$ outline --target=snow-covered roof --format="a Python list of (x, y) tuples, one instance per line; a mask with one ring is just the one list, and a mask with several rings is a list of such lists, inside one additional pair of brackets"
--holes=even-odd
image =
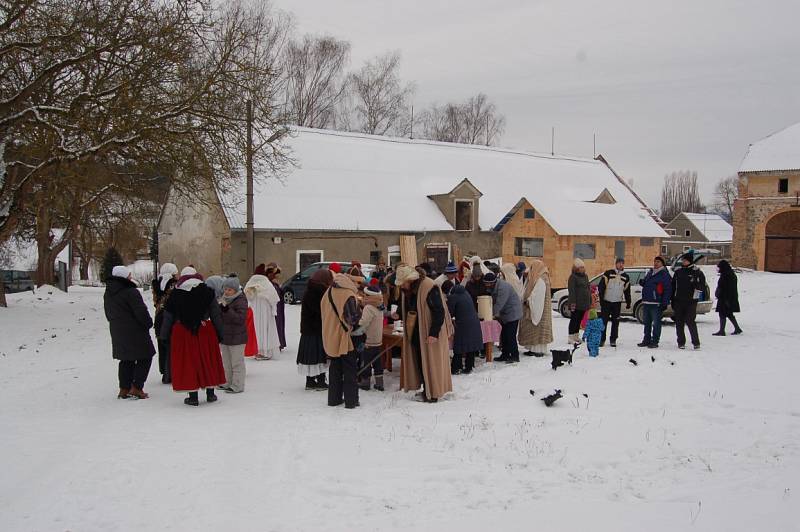
[[(602, 162), (590, 159), (534, 154), (499, 148), (394, 138), (296, 127), (287, 143), (297, 164), (280, 180), (268, 179), (256, 184), (254, 203), (254, 226), (259, 229), (298, 230), (444, 231), (453, 229), (429, 195), (448, 194), (465, 178), (482, 193), (478, 222), (481, 230), (492, 230), (521, 200), (525, 197), (560, 235), (667, 236), (643, 210), (640, 203)], [(227, 199), (225, 209), (231, 228), (245, 227), (243, 192), (233, 206)], [(617, 203), (591, 203), (606, 188)]]
[(732, 241), (733, 235), (733, 229), (731, 225), (718, 215), (714, 214), (696, 213), (682, 213), (686, 218), (690, 220), (697, 229), (702, 232), (706, 239), (710, 242), (728, 242)]
[(772, 134), (750, 145), (747, 153), (739, 168), (739, 172), (750, 172), (800, 169), (800, 123), (796, 123), (782, 130)]

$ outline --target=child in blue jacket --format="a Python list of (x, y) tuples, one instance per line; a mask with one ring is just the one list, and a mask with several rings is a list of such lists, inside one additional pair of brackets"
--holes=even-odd
[(583, 336), (587, 346), (590, 356), (595, 357), (599, 355), (599, 350), (604, 328), (603, 320), (599, 318), (595, 309), (589, 310), (589, 315)]

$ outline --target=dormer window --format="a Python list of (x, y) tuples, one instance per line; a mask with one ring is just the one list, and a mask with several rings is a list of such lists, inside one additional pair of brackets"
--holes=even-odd
[(455, 200), (455, 222), (456, 230), (461, 231), (473, 231), (473, 212), (474, 212), (472, 200)]
[(691, 237), (691, 231), (690, 229), (686, 229), (685, 232), (685, 237)]
[(783, 194), (784, 194), (788, 193), (789, 183), (789, 182), (788, 178), (780, 178), (778, 181), (778, 193)]

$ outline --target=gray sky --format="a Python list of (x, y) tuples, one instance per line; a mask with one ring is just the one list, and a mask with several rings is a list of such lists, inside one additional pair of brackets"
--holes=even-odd
[(358, 66), (367, 58), (393, 49), (402, 52), (403, 77), (416, 83), (415, 107), (421, 108), (430, 103), (459, 100), (481, 91), (490, 95), (508, 119), (502, 146), (549, 153), (551, 126), (556, 127), (556, 153), (592, 156), (592, 134), (597, 133), (597, 148), (623, 176), (633, 178), (635, 187), (656, 209), (663, 176), (673, 170), (689, 169), (698, 171), (704, 201), (709, 199), (718, 178), (734, 174), (750, 143), (800, 120), (800, 0), (674, 0), (668, 3), (645, 0), (542, 0), (484, 1), (274, 0), (276, 7), (292, 12), (299, 32), (332, 35), (352, 42), (352, 66)]

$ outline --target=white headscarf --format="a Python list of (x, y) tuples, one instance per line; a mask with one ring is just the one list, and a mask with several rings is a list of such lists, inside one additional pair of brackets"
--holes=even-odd
[(169, 281), (174, 275), (178, 273), (178, 270), (176, 265), (172, 263), (165, 263), (161, 266), (159, 279), (160, 281), (160, 287), (162, 291), (166, 290), (166, 286)]
[(516, 266), (512, 263), (504, 263), (500, 269), (503, 276), (504, 280), (510, 284), (520, 299), (522, 299), (524, 294), (524, 287), (516, 272)]

